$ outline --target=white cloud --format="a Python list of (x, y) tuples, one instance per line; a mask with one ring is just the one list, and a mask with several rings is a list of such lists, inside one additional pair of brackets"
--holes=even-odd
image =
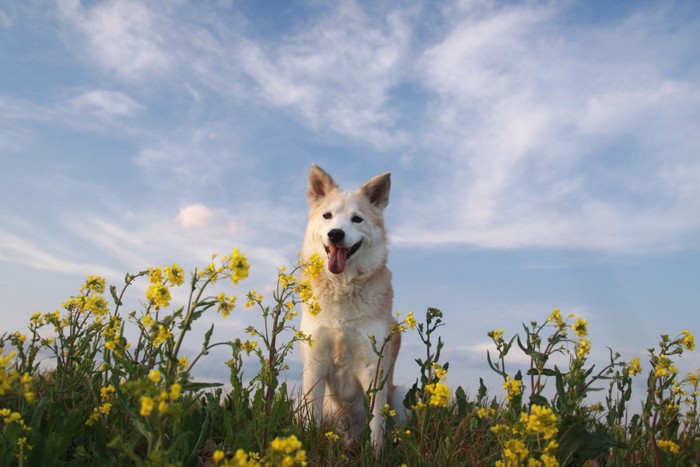
[(199, 228), (207, 226), (215, 216), (215, 214), (211, 209), (200, 203), (197, 203), (181, 208), (176, 218), (178, 223), (185, 229), (195, 228)]
[(121, 92), (102, 90), (93, 90), (84, 92), (70, 100), (70, 106), (74, 108), (76, 112), (86, 112), (102, 116), (113, 116), (122, 117), (131, 116), (143, 110), (143, 106), (136, 102), (129, 96)]
[(266, 45), (244, 42), (239, 49), (241, 64), (258, 85), (263, 98), (272, 106), (287, 107), (300, 113), (311, 127), (321, 131), (330, 131), (382, 147), (393, 146), (406, 140), (406, 134), (395, 128), (398, 115), (391, 109), (389, 92), (398, 82), (404, 68), (411, 38), (411, 30), (408, 23), (410, 13), (397, 10), (376, 16), (365, 13), (360, 5), (352, 1), (343, 1), (337, 8), (294, 35), (281, 41)]
[(416, 212), (395, 231), (396, 243), (417, 244), (460, 242), (496, 248), (551, 247), (596, 248), (627, 251), (681, 248), (686, 235), (700, 227), (700, 218), (692, 214), (700, 203), (697, 191), (684, 189), (681, 197), (676, 185), (689, 186), (697, 175), (678, 178), (684, 167), (694, 173), (697, 165), (700, 92), (697, 79), (679, 72), (685, 52), (677, 53), (679, 33), (643, 32), (664, 13), (650, 10), (604, 26), (579, 25), (566, 30), (558, 21), (566, 12), (549, 6), (514, 5), (501, 8), (488, 8), (449, 20), (450, 27), (443, 39), (425, 52), (420, 64), (423, 83), (436, 97), (432, 110), (436, 124), (428, 133), (427, 150), (436, 153), (435, 177), (421, 184), (421, 193), (415, 197)]
[(48, 251), (45, 247), (26, 237), (6, 232), (0, 232), (0, 262), (22, 265), (36, 269), (71, 274), (88, 274), (111, 275), (115, 271), (107, 266), (77, 259), (78, 254), (65, 252), (61, 254)]
[(90, 7), (83, 7), (78, 0), (64, 0), (59, 2), (59, 10), (62, 16), (74, 25), (86, 41), (92, 58), (106, 68), (126, 78), (139, 78), (145, 74), (159, 73), (168, 69), (172, 61), (167, 51), (168, 39), (163, 33), (161, 27), (168, 19), (165, 11), (154, 11), (149, 7), (153, 4), (136, 1), (106, 1)]

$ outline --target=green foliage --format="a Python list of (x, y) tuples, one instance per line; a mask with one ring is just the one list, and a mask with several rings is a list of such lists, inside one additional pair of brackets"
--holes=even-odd
[[(254, 290), (245, 293), (245, 306), (262, 318), (262, 324), (229, 341), (212, 343), (213, 324), (201, 338), (202, 346), (197, 356), (182, 353), (185, 336), (192, 333), (193, 323), (214, 313), (227, 317), (236, 307), (236, 297), (220, 291), (247, 278), (249, 266), (244, 255), (235, 249), (230, 256), (214, 256), (210, 264), (193, 272), (187, 284), (184, 272), (176, 264), (125, 275), (124, 285), (106, 287), (105, 280), (91, 275), (77, 295), (64, 302), (61, 311), (33, 314), (26, 334), (15, 332), (0, 335), (0, 465), (502, 465), (697, 465), (700, 461), (700, 419), (698, 415), (698, 372), (680, 376), (675, 361), (695, 346), (692, 334), (686, 329), (673, 338), (663, 334), (657, 348), (649, 349), (649, 369), (641, 411), (630, 410), (634, 378), (643, 372), (639, 357), (626, 362), (610, 348), (608, 364), (599, 369), (588, 361), (591, 347), (586, 320), (570, 315), (564, 319), (557, 309), (542, 323), (523, 324), (521, 332), (506, 338), (504, 329), (489, 331), (496, 352), (485, 355), (490, 368), (503, 380), (504, 399), (493, 396), (481, 379), (476, 395), (469, 395), (460, 387), (452, 391), (447, 383), (449, 363), (441, 360), (444, 343), (437, 332), (444, 324), (442, 311), (429, 307), (422, 322), (410, 313), (385, 336), (371, 336), (378, 364), (392, 335), (416, 330), (425, 352), (416, 358), (417, 376), (401, 408), (385, 406), (380, 411), (388, 423), (382, 450), (374, 449), (367, 436), (360, 442), (351, 442), (331, 426), (314, 424), (297, 395), (286, 386), (286, 360), (299, 340), (313, 345), (313, 336), (303, 334), (293, 325), (299, 304), (304, 302), (313, 313), (320, 312), (307, 281), (298, 279), (303, 270), (307, 277), (322, 271), (319, 257), (298, 262), (288, 271), (280, 267), (276, 289), (268, 301)], [(215, 347), (229, 348), (229, 386), (192, 381), (192, 368)], [(147, 283), (140, 310), (123, 313), (126, 302), (138, 281)], [(371, 412), (376, 394), (387, 382), (380, 370), (366, 395), (366, 408)], [(509, 361), (515, 351), (526, 355), (530, 363), (523, 369)], [(188, 297), (181, 306), (171, 306), (173, 289), (185, 288), (176, 295)], [(244, 362), (255, 361), (258, 373), (244, 375)]]

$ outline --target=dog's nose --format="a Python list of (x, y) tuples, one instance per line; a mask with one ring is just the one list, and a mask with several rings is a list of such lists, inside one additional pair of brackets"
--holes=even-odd
[(333, 244), (337, 244), (343, 241), (345, 234), (343, 230), (339, 229), (332, 229), (327, 234), (329, 239)]

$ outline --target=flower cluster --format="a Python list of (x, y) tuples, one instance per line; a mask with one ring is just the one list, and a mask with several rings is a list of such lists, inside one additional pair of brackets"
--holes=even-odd
[(537, 405), (532, 405), (530, 413), (521, 413), (520, 418), (517, 422), (511, 425), (498, 424), (491, 427), (491, 431), (496, 434), (501, 445), (501, 459), (494, 464), (501, 467), (522, 465), (552, 467), (559, 465), (555, 455), (559, 445), (555, 438), (558, 432), (558, 418), (551, 408)]
[(235, 454), (230, 459), (226, 459), (226, 456), (223, 450), (215, 450), (212, 455), (212, 460), (214, 465), (219, 465), (223, 467), (273, 467), (282, 467), (307, 466), (307, 458), (306, 451), (302, 449), (302, 443), (294, 434), (287, 437), (277, 437), (270, 442), (268, 448), (262, 457), (258, 454), (254, 452), (247, 452), (243, 449), (238, 449)]

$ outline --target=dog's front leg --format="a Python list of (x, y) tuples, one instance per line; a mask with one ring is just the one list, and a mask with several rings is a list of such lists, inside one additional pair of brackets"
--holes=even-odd
[(325, 392), (328, 365), (321, 361), (317, 360), (317, 356), (310, 351), (304, 358), (305, 363), (303, 377), (303, 387), (305, 404), (311, 418), (317, 426), (320, 426), (323, 416), (323, 407)]
[(371, 396), (370, 402), (371, 418), (369, 425), (373, 446), (377, 450), (381, 449), (385, 427), (385, 421), (382, 412), (383, 407), (388, 403), (388, 389), (385, 382), (378, 381), (381, 376), (381, 371), (377, 371), (377, 364), (367, 366), (362, 376), (362, 384), (366, 392), (371, 388), (375, 388), (376, 385), (382, 385)]

